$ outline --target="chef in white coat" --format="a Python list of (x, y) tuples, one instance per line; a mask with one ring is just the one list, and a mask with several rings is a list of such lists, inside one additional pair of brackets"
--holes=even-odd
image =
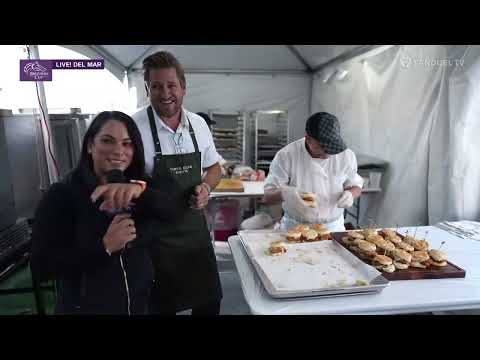
[[(280, 150), (275, 156), (270, 166), (269, 174), (265, 182), (265, 200), (267, 204), (273, 205), (281, 202), (284, 214), (281, 220), (280, 226), (282, 230), (287, 230), (299, 224), (318, 223), (324, 224), (331, 231), (345, 231), (343, 210), (352, 206), (355, 198), (361, 195), (363, 183), (362, 177), (358, 175), (356, 157), (353, 151), (348, 149), (340, 134), (340, 125), (338, 120), (334, 115), (324, 112), (314, 113), (307, 121), (305, 137), (291, 143)], [(316, 207), (310, 207), (299, 195), (304, 192), (315, 193)]]

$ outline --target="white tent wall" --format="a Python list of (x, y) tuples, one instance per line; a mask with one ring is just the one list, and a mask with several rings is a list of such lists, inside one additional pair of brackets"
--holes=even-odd
[[(467, 66), (443, 66), (422, 63), (418, 60), (430, 61), (437, 59), (460, 59), (458, 47), (438, 46), (396, 46), (362, 63), (349, 64), (349, 75), (342, 81), (323, 82), (323, 74), (315, 75), (312, 98), (312, 112), (327, 111), (336, 114), (341, 121), (343, 133), (348, 144), (354, 151), (384, 159), (391, 164), (382, 183), (385, 192), (375, 196), (375, 202), (369, 202), (360, 223), (365, 226), (372, 217), (380, 226), (426, 224), (454, 218), (478, 218), (480, 192), (478, 182), (479, 171), (474, 159), (466, 151), (468, 146), (471, 155), (480, 149), (473, 142), (473, 130), (479, 130), (478, 121), (473, 121), (480, 108), (473, 100), (479, 93), (472, 88), (473, 71), (466, 71)], [(471, 50), (472, 70), (478, 59), (478, 52)], [(467, 96), (461, 95), (461, 88), (465, 92)], [(465, 157), (459, 162), (459, 156)]]
[[(184, 99), (184, 106), (189, 110), (195, 112), (206, 112), (212, 109), (216, 109), (228, 111), (251, 110), (267, 110), (272, 109), (288, 111), (290, 141), (303, 137), (305, 122), (309, 115), (309, 107), (311, 88), (311, 75), (294, 74), (290, 75), (282, 74), (256, 74), (252, 75), (242, 74), (192, 74), (186, 73), (187, 93)], [(136, 88), (138, 109), (149, 104), (145, 92), (143, 78), (141, 72), (129, 73), (129, 86)]]
[(447, 68), (442, 86), (442, 98), (439, 107), (436, 126), (432, 134), (429, 185), (429, 218), (431, 224), (443, 220), (453, 221), (458, 220), (480, 220), (480, 161), (478, 157), (480, 150), (480, 91), (478, 84), (480, 80), (480, 46), (449, 46), (447, 50), (447, 57), (451, 59), (463, 59), (462, 63), (457, 66)]

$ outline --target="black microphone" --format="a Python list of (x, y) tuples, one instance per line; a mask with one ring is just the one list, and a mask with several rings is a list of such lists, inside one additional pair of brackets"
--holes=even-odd
[(125, 176), (121, 170), (119, 169), (114, 169), (110, 171), (109, 171), (106, 176), (107, 180), (107, 183), (126, 183), (128, 182)]
[[(129, 183), (122, 171), (118, 169), (113, 169), (106, 174), (107, 183), (109, 184), (116, 183)], [(108, 213), (113, 216), (112, 217), (119, 214), (130, 213), (132, 209), (129, 207), (124, 207), (126, 208), (117, 209), (111, 210), (113, 211), (108, 211)]]

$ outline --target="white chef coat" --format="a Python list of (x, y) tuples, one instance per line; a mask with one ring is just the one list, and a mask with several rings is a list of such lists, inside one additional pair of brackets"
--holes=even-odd
[[(221, 157), (216, 150), (212, 135), (208, 126), (203, 118), (198, 115), (187, 110), (182, 107), (181, 118), (180, 124), (175, 132), (171, 128), (167, 126), (152, 107), (157, 129), (158, 136), (163, 156), (181, 153), (193, 153), (195, 150), (188, 128), (187, 116), (194, 131), (201, 157), (202, 168), (207, 168), (220, 161)], [(136, 123), (140, 131), (144, 147), (146, 170), (147, 174), (151, 175), (153, 170), (153, 158), (155, 154), (155, 149), (146, 108), (145, 107), (132, 116)], [(183, 139), (179, 141), (180, 133)]]
[[(345, 188), (353, 186), (363, 187), (363, 178), (358, 175), (356, 157), (353, 151), (349, 149), (325, 159), (313, 158), (308, 152), (305, 146), (305, 137), (287, 145), (276, 154), (270, 166), (269, 173), (265, 181), (265, 190), (277, 189), (281, 186), (294, 186), (300, 191), (317, 193), (317, 204), (319, 211), (317, 223), (325, 224), (330, 231), (339, 231), (344, 230), (343, 213), (344, 209), (335, 206)], [(282, 222), (282, 228), (289, 228), (298, 223), (288, 215), (283, 205), (284, 215)]]

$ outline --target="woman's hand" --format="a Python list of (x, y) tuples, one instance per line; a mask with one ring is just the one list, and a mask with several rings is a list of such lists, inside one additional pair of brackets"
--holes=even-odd
[(130, 214), (121, 214), (115, 216), (112, 221), (108, 228), (106, 233), (103, 238), (103, 242), (106, 250), (109, 254), (120, 250), (124, 248), (128, 242), (133, 241), (136, 237), (136, 231), (135, 224), (133, 219), (131, 219)]
[(96, 202), (102, 195), (104, 200), (99, 208), (100, 210), (111, 211), (131, 206), (131, 201), (138, 198), (142, 194), (144, 189), (141, 185), (134, 183), (112, 183), (98, 186), (91, 195), (92, 202)]

